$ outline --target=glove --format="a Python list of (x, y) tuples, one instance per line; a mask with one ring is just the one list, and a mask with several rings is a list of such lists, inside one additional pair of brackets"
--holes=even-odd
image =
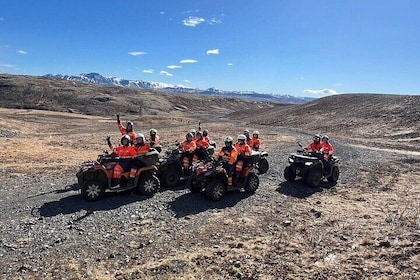
[(110, 140), (110, 136), (109, 136), (106, 138), (108, 146), (111, 147), (112, 145)]
[(120, 124), (121, 122), (120, 121), (120, 117), (118, 113), (117, 116), (117, 123)]

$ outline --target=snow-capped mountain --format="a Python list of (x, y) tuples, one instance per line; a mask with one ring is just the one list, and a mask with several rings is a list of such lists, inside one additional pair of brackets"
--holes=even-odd
[(49, 74), (44, 76), (46, 77), (81, 82), (107, 85), (120, 86), (130, 88), (134, 88), (154, 90), (166, 92), (183, 93), (194, 93), (225, 96), (243, 98), (257, 99), (285, 103), (305, 103), (314, 100), (314, 98), (306, 97), (298, 97), (290, 95), (282, 95), (259, 93), (252, 91), (225, 91), (213, 87), (205, 90), (187, 87), (183, 85), (175, 85), (164, 83), (139, 80), (130, 80), (114, 77), (105, 77), (97, 73), (83, 73), (78, 75), (63, 75), (59, 74), (57, 75)]

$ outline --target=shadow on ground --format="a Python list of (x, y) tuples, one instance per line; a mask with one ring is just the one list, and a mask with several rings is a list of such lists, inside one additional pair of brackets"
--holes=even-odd
[[(139, 195), (133, 192), (127, 191), (128, 192), (114, 193), (108, 193), (105, 197), (98, 201), (89, 202), (82, 199), (81, 195), (77, 194), (61, 198), (60, 200), (47, 202), (43, 204), (40, 208), (36, 208), (32, 209), (32, 215), (36, 216), (47, 217), (51, 217), (63, 214), (64, 215), (76, 213), (84, 209), (87, 213), (83, 218), (89, 215), (96, 211), (106, 211), (119, 208), (124, 205), (148, 199), (148, 197)], [(78, 218), (80, 221), (82, 218)]]
[(252, 195), (251, 193), (235, 191), (237, 192), (228, 192), (221, 200), (216, 202), (207, 200), (202, 193), (191, 193), (189, 192), (180, 196), (172, 202), (169, 202), (169, 207), (173, 212), (177, 218), (181, 218), (186, 216), (191, 215), (197, 214), (205, 211), (209, 209), (224, 209), (228, 207), (232, 207), (242, 200)]
[(318, 192), (322, 192), (324, 190), (322, 189), (327, 189), (332, 187), (330, 183), (326, 182), (322, 182), (320, 186), (318, 187), (310, 187), (305, 184), (302, 180), (295, 180), (297, 181), (289, 182), (286, 181), (281, 183), (280, 182), (279, 187), (275, 190), (282, 194), (298, 198), (306, 198)]

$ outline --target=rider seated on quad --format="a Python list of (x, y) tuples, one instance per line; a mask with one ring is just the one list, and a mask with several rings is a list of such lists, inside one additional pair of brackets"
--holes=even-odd
[(322, 158), (324, 165), (325, 172), (327, 173), (330, 171), (331, 165), (331, 159), (334, 152), (334, 148), (333, 147), (329, 142), (329, 138), (327, 135), (323, 135), (321, 140), (321, 146), (320, 150), (319, 150), (322, 155)]
[(255, 130), (252, 135), (253, 135), (252, 137), (247, 143), (251, 148), (251, 149), (255, 151), (259, 151), (260, 146), (261, 144), (261, 140), (259, 138), (259, 134), (260, 134), (258, 130)]
[(113, 154), (119, 157), (119, 163), (114, 167), (112, 179), (112, 186), (116, 186), (120, 183), (121, 175), (122, 173), (130, 171), (132, 162), (132, 157), (136, 155), (136, 151), (134, 147), (130, 145), (130, 135), (123, 135), (121, 139), (121, 145), (116, 147), (113, 146), (110, 140), (110, 137), (107, 137), (108, 146), (111, 150)]
[(138, 168), (140, 168), (144, 166), (144, 164), (136, 157), (144, 155), (151, 149), (150, 143), (146, 141), (144, 134), (140, 133), (138, 133), (136, 137), (136, 141), (134, 147), (136, 151), (136, 156), (133, 160), (132, 165), (132, 167), (130, 171), (130, 178), (135, 178), (136, 173)]
[(133, 123), (134, 122), (128, 121), (125, 127), (121, 124), (120, 117), (118, 113), (117, 115), (117, 121), (118, 127), (122, 135), (128, 135), (130, 138), (130, 144), (134, 144), (135, 139), (136, 137), (136, 133), (134, 132)]
[(236, 170), (237, 172), (241, 172), (244, 164), (245, 157), (246, 157), (250, 156), (251, 150), (250, 146), (246, 143), (245, 144), (246, 138), (247, 137), (243, 134), (239, 134), (237, 138), (237, 142), (235, 143), (235, 147), (237, 151), (238, 154), (236, 166)]
[(160, 141), (160, 139), (158, 135), (157, 134), (157, 130), (153, 128), (151, 129), (150, 129), (149, 133), (150, 137), (147, 142), (149, 143), (152, 148), (158, 145), (159, 145)]
[(189, 167), (191, 165), (194, 154), (197, 146), (196, 145), (195, 141), (193, 141), (193, 134), (189, 132), (189, 133), (186, 134), (186, 140), (184, 140), (181, 144), (182, 152), (181, 156), (182, 160), (183, 171), (184, 173), (188, 173)]
[(223, 165), (223, 167), (226, 171), (228, 178), (228, 186), (232, 186), (232, 178), (234, 169), (234, 165), (237, 160), (237, 158), (238, 154), (236, 149), (233, 145), (233, 138), (230, 136), (226, 136), (224, 140), (225, 146), (219, 151), (217, 159), (219, 160), (223, 159), (224, 160)]
[(203, 134), (201, 131), (197, 131), (196, 134), (196, 139), (195, 141), (196, 145), (196, 149), (195, 153), (193, 157), (193, 161), (195, 162), (198, 160), (202, 160), (206, 158), (207, 156), (207, 148), (211, 145), (203, 138)]
[(321, 137), (319, 134), (317, 134), (313, 136), (313, 140), (309, 145), (304, 148), (305, 151), (308, 151), (316, 153), (320, 153), (320, 149), (322, 148)]

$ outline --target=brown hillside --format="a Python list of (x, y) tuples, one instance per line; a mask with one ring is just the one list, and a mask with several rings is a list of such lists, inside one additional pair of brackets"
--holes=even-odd
[(42, 77), (0, 74), (0, 103), (2, 107), (18, 109), (34, 109), (76, 113), (103, 116), (115, 115), (117, 113), (124, 113), (138, 115), (174, 115), (187, 111), (207, 113), (227, 113), (243, 109), (257, 107), (267, 107), (266, 102), (259, 102), (194, 94), (171, 94), (138, 89), (131, 89), (119, 87), (75, 82)]
[(366, 138), (370, 139), (383, 138), (393, 142), (403, 143), (417, 146), (420, 142), (420, 96), (373, 94), (343, 94), (321, 98), (312, 102), (300, 105), (294, 105), (265, 109), (257, 109), (249, 111), (243, 111), (230, 114), (231, 118), (243, 119), (255, 124), (264, 124), (274, 126), (280, 126), (294, 128), (301, 130), (311, 131), (315, 133), (332, 133), (336, 135), (347, 136), (351, 136), (357, 138)]

